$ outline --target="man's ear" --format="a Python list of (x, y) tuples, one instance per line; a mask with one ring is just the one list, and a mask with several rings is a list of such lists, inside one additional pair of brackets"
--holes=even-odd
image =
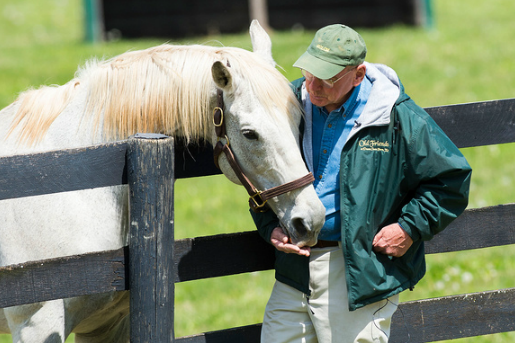
[(356, 69), (355, 77), (353, 81), (353, 86), (356, 87), (362, 82), (366, 74), (366, 68), (365, 64), (360, 64)]

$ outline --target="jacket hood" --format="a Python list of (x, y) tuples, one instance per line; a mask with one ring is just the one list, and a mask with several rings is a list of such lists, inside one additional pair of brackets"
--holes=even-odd
[(375, 64), (364, 62), (367, 69), (366, 76), (372, 84), (371, 93), (363, 111), (357, 121), (357, 125), (365, 127), (371, 125), (387, 125), (390, 121), (390, 114), (393, 107), (403, 92), (401, 84), (395, 71), (387, 66), (379, 64)]

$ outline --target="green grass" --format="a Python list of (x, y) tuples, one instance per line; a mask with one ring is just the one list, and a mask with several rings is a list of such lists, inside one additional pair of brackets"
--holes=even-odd
[[(424, 107), (507, 98), (513, 97), (515, 66), (513, 59), (515, 48), (513, 43), (515, 3), (509, 0), (435, 0), (435, 27), (431, 30), (401, 26), (378, 29), (357, 28), (365, 39), (369, 50), (368, 61), (387, 64), (397, 71), (407, 91), (418, 104)], [(1, 0), (0, 9), (0, 109), (12, 102), (20, 91), (43, 84), (63, 84), (72, 78), (77, 67), (92, 57), (110, 57), (131, 49), (141, 49), (160, 44), (166, 40), (123, 40), (95, 45), (82, 43), (82, 0)], [(182, 283), (176, 285), (176, 335), (180, 336), (260, 322), (273, 282), (273, 271)], [(400, 298), (404, 301), (439, 296), (513, 287), (515, 278), (515, 249), (511, 246), (428, 256), (428, 273), (413, 292), (404, 292)], [(176, 181), (176, 238), (183, 238), (253, 229), (243, 189), (232, 184), (222, 176)], [(462, 149), (474, 169), (472, 182), (470, 208), (514, 202), (513, 175), (515, 168), (515, 148), (513, 144)], [(290, 81), (301, 75), (291, 65), (310, 43), (314, 32), (274, 32), (272, 36), (274, 57)], [(201, 43), (219, 41), (228, 46), (251, 47), (248, 33), (238, 35), (189, 38), (178, 43)], [(510, 333), (456, 340), (461, 343), (514, 342), (515, 334)], [(0, 335), (0, 342), (9, 342), (9, 337)]]

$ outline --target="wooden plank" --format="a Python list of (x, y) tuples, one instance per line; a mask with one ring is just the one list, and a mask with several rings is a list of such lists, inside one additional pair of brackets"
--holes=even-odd
[[(126, 184), (125, 157), (127, 143), (125, 141), (78, 149), (65, 150), (21, 156), (0, 157), (0, 200), (14, 198), (117, 185)], [(502, 100), (428, 108), (426, 109), (459, 148), (515, 142), (515, 99)], [(207, 144), (185, 146), (178, 143), (176, 154), (176, 178), (194, 177), (221, 174), (212, 161), (211, 145)]]
[[(256, 271), (272, 269), (274, 262), (274, 252), (273, 247), (265, 242), (256, 231), (237, 233), (185, 239), (176, 241), (176, 253), (175, 257), (176, 269), (176, 282)], [(515, 244), (515, 204), (509, 204), (482, 208), (467, 210), (450, 225), (447, 229), (435, 236), (433, 240), (426, 242), (426, 253), (430, 254), (484, 248), (503, 245)]]
[[(115, 30), (125, 37), (181, 37), (189, 35), (211, 33), (218, 31), (226, 33), (231, 32), (240, 32), (248, 30), (250, 19), (248, 2), (231, 0), (220, 1), (192, 0), (186, 2), (157, 0), (131, 1), (110, 0), (103, 2), (104, 25), (107, 32)], [(268, 13), (270, 17), (270, 23), (273, 29), (287, 30), (300, 25), (305, 28), (318, 29), (330, 23), (340, 22), (352, 26), (366, 26), (373, 27), (404, 23), (410, 25), (415, 24), (414, 0), (317, 0), (315, 12), (312, 1), (306, 0), (275, 0), (268, 2)]]
[[(273, 269), (274, 253), (273, 247), (265, 242), (256, 231), (250, 231), (231, 234), (227, 234), (179, 240), (175, 242), (176, 283), (177, 282), (256, 271)], [(515, 244), (515, 204), (509, 204), (482, 208), (467, 210), (450, 225), (447, 229), (435, 236), (433, 240), (426, 242), (426, 253), (430, 254), (484, 248), (503, 245)]]
[[(175, 241), (176, 249), (175, 259), (176, 267), (176, 282), (256, 271), (273, 269), (274, 257), (274, 248), (265, 242), (256, 231), (251, 231), (231, 234), (227, 234), (179, 240)], [(515, 244), (515, 204), (510, 204), (467, 210), (459, 217), (445, 230), (426, 243), (426, 253), (431, 254), (456, 251), (460, 251), (512, 244)]]
[(270, 26), (275, 29), (289, 29), (300, 26), (307, 29), (317, 30), (330, 23), (344, 23), (351, 27), (378, 27), (401, 23), (412, 25), (416, 24), (415, 11), (412, 0), (331, 0), (317, 1), (315, 12), (313, 9), (313, 3), (309, 0), (280, 0), (282, 1), (268, 1)]
[(178, 139), (176, 140), (174, 149), (175, 153), (175, 167), (174, 171), (176, 179), (207, 176), (221, 174), (221, 171), (214, 165), (213, 149), (212, 145), (207, 142), (203, 141), (197, 144), (186, 145), (185, 143)]
[(148, 134), (140, 134), (129, 140), (129, 147), (127, 153), (127, 162), (130, 205), (129, 281), (130, 295), (130, 342), (135, 343), (141, 342), (150, 343), (173, 342), (174, 334), (174, 268), (173, 259), (174, 255), (173, 180), (173, 139), (164, 135)]
[(459, 148), (507, 143), (515, 142), (515, 99), (500, 100), (427, 108), (426, 110)]
[[(392, 336), (390, 342), (426, 342), (475, 336), (515, 330), (515, 323), (512, 319), (515, 312), (515, 289), (509, 289), (439, 298), (403, 303), (394, 316), (392, 327)], [(90, 254), (66, 258), (34, 262), (21, 265), (0, 268), (0, 308), (20, 304), (109, 291), (128, 289), (124, 282), (125, 268), (123, 261), (124, 249), (114, 251)], [(213, 332), (176, 339), (181, 343), (211, 343), (235, 341), (240, 342), (256, 342), (260, 328), (259, 324), (246, 327), (229, 329), (225, 331)], [(43, 295), (36, 299), (38, 293)]]
[[(58, 260), (40, 261), (14, 266), (0, 268), (0, 291), (14, 287), (20, 294), (0, 292), (0, 307), (56, 299), (66, 297), (99, 293), (112, 289), (111, 270), (116, 270), (117, 290), (129, 289), (124, 284), (125, 275), (121, 265), (125, 259), (123, 250), (119, 250), (115, 253), (111, 252), (93, 254), (94, 262), (89, 261), (88, 255), (67, 257), (63, 258), (63, 266), (59, 265)], [(262, 240), (256, 231), (236, 233), (176, 240), (174, 244), (174, 273), (176, 282), (180, 282), (256, 271), (269, 270), (273, 268), (275, 257), (273, 247)], [(510, 244), (515, 244), (515, 203), (477, 209), (468, 210), (446, 229), (432, 240), (426, 243), (426, 252), (430, 254), (473, 249)], [(42, 264), (42, 271), (37, 273), (41, 281), (34, 285), (32, 280), (35, 266)], [(60, 268), (69, 269), (71, 274), (66, 276), (66, 283), (60, 280), (61, 275)], [(96, 282), (99, 288), (95, 291), (83, 279), (84, 275), (88, 275), (89, 283)], [(79, 265), (82, 259), (85, 259), (79, 273), (72, 273), (74, 266)], [(99, 279), (89, 278), (100, 270)], [(14, 274), (4, 274), (8, 270), (13, 270)], [(45, 285), (51, 285), (51, 292), (47, 290)], [(71, 267), (66, 266), (71, 263)]]
[[(56, 151), (25, 155), (19, 155), (0, 158), (0, 200), (93, 188), (119, 185), (127, 183), (125, 164), (125, 158), (127, 147), (127, 141), (82, 148)], [(176, 178), (187, 178), (221, 174), (220, 170), (214, 166), (212, 148), (210, 144), (203, 142), (197, 145), (186, 145), (179, 143), (176, 147)]]
[(237, 343), (260, 343), (261, 324), (251, 325), (223, 330), (210, 332), (175, 339), (175, 343), (226, 343), (230, 342)]
[(233, 33), (248, 30), (249, 22), (249, 13), (247, 1), (225, 0), (222, 5), (219, 1), (200, 0), (180, 1), (149, 0), (129, 1), (111, 0), (103, 2), (104, 23), (106, 31), (117, 30), (124, 38), (149, 37), (179, 37), (220, 32)]
[[(515, 322), (512, 317), (515, 312), (515, 288), (508, 289), (445, 297), (408, 302), (400, 304), (399, 308), (393, 317), (392, 322), (391, 336), (388, 342), (395, 343), (421, 343), (491, 334), (515, 330)], [(176, 343), (217, 343), (236, 342), (255, 343), (259, 342), (261, 325), (257, 324), (242, 327), (205, 333), (176, 339)]]
[(425, 243), (426, 253), (430, 254), (446, 252), (467, 250), (512, 244), (515, 244), (515, 204), (508, 204), (489, 207), (467, 210), (443, 231), (435, 236), (432, 240)]
[(78, 149), (63, 150), (27, 155), (10, 156), (0, 158), (0, 200), (78, 190), (117, 185), (126, 183), (125, 154), (127, 147), (127, 142), (117, 142), (108, 144)]
[(275, 259), (274, 248), (263, 240), (256, 231), (251, 231), (232, 234), (226, 234), (188, 239), (179, 240), (175, 242), (175, 248), (176, 252), (174, 258), (176, 266), (176, 282), (180, 282), (205, 278), (215, 277), (257, 271), (273, 269)]
[(31, 303), (90, 294), (94, 294), (115, 291), (120, 291), (128, 289), (125, 280), (125, 249), (95, 253), (24, 263), (0, 268), (0, 308)]
[[(49, 300), (114, 291), (130, 290), (127, 270), (129, 265), (129, 246), (122, 249), (24, 263), (0, 268), (0, 308)], [(173, 249), (167, 249), (173, 252), (175, 282), (178, 282), (271, 269), (274, 262), (274, 254), (273, 247), (263, 241), (256, 231), (176, 240)]]
[(515, 330), (515, 321), (513, 317), (515, 313), (515, 288), (508, 289), (460, 295), (402, 303), (392, 319), (392, 334), (389, 342), (394, 343), (402, 343), (407, 342), (414, 343), (429, 342), (485, 335)]

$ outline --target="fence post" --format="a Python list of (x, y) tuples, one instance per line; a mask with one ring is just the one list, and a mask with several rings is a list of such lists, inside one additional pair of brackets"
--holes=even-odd
[(260, 24), (267, 32), (271, 31), (269, 24), (269, 14), (267, 0), (249, 0), (249, 15), (251, 20), (256, 19), (258, 20)]
[(174, 168), (173, 139), (164, 135), (150, 134), (138, 134), (130, 138), (127, 156), (127, 173), (129, 188), (130, 218), (129, 269), (131, 331), (131, 343), (153, 343), (174, 342), (174, 265), (172, 260), (174, 243), (173, 222), (173, 190)]
[(88, 43), (96, 43), (102, 41), (104, 36), (104, 28), (102, 10), (102, 0), (83, 0), (84, 16), (85, 40)]

